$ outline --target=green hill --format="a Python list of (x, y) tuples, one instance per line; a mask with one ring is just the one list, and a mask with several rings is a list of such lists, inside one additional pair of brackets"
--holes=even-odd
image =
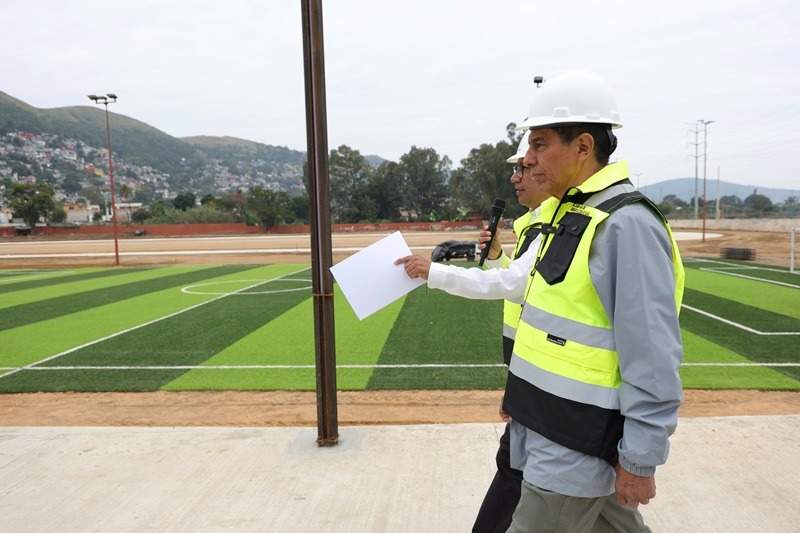
[[(48, 133), (76, 139), (95, 147), (106, 147), (105, 114), (102, 108), (87, 106), (78, 106), (47, 109), (35, 108), (0, 91), (0, 133), (12, 131), (28, 131), (34, 133)], [(112, 143), (114, 151), (124, 159), (136, 164), (150, 166), (169, 173), (179, 179), (190, 172), (190, 168), (202, 165), (203, 154), (190, 145), (147, 124), (123, 115), (111, 112), (110, 117), (112, 125)]]
[(201, 150), (210, 157), (224, 160), (229, 159), (245, 160), (250, 161), (260, 159), (274, 163), (302, 164), (305, 160), (305, 152), (289, 149), (288, 147), (274, 146), (229, 136), (220, 137), (206, 136), (192, 136), (180, 138), (181, 141)]

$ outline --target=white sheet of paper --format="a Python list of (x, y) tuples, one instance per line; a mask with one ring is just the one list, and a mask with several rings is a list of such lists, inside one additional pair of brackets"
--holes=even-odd
[(395, 259), (412, 254), (401, 233), (397, 231), (331, 267), (330, 270), (356, 315), (361, 320), (400, 298), (415, 288), (426, 283), (421, 279), (410, 279), (401, 265), (394, 265)]

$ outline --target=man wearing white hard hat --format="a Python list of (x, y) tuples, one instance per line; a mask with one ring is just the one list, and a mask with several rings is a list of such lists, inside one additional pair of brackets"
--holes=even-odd
[(523, 161), (526, 174), (558, 200), (547, 223), (554, 231), (543, 234), (523, 295), (524, 302), (511, 357), (503, 408), (511, 417), (511, 465), (524, 471), (521, 495), (509, 533), (548, 531), (649, 531), (636, 507), (655, 497), (655, 468), (666, 461), (682, 393), (678, 370), (683, 354), (678, 320), (684, 277), (679, 251), (666, 220), (654, 204), (631, 185), (626, 162), (608, 163), (617, 143), (613, 130), (622, 126), (613, 94), (601, 79), (585, 73), (569, 72), (547, 81), (534, 95), (528, 118), (519, 126), (530, 131), (529, 146)]

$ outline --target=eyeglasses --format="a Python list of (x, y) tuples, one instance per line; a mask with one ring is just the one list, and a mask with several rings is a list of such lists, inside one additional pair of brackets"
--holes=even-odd
[(521, 176), (525, 174), (525, 172), (530, 170), (534, 167), (527, 166), (522, 164), (516, 164), (512, 167), (515, 175), (519, 175)]

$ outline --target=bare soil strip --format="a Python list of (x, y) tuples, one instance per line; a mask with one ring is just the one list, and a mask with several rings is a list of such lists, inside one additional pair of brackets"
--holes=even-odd
[[(41, 393), (0, 395), (0, 426), (316, 426), (316, 395), (312, 392), (174, 392), (160, 391), (149, 393)], [(424, 424), (479, 422), (500, 422), (498, 410), (503, 391), (360, 391), (338, 393), (338, 418), (341, 425)], [(800, 414), (800, 392), (722, 391), (687, 390), (680, 414), (684, 417)]]

